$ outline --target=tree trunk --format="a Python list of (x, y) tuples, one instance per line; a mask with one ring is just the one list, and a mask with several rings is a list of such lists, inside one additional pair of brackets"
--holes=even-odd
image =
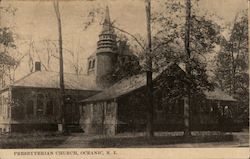
[[(186, 17), (185, 34), (185, 50), (187, 58), (186, 65), (186, 69), (188, 78), (192, 77), (191, 76), (190, 55), (191, 57), (190, 48), (190, 29), (191, 11), (191, 0), (186, 0)], [(191, 89), (189, 85), (187, 87), (187, 98), (185, 98), (184, 105), (184, 128), (185, 126), (184, 132), (184, 136), (188, 137), (189, 136), (191, 135), (190, 128), (190, 102), (191, 94), (190, 89)]]
[(61, 19), (59, 7), (59, 5), (58, 1), (55, 1), (54, 3), (54, 7), (57, 18), (58, 24), (58, 32), (59, 38), (58, 42), (59, 46), (59, 70), (60, 88), (60, 94), (61, 108), (62, 112), (61, 116), (61, 120), (63, 128), (63, 132), (65, 133), (69, 132), (67, 130), (65, 119), (65, 95), (64, 80), (64, 76), (63, 59), (63, 55), (62, 38), (62, 34)]
[(147, 56), (146, 54), (147, 62), (147, 70), (146, 74), (147, 78), (147, 88), (148, 102), (147, 115), (147, 119), (146, 134), (149, 138), (154, 136), (153, 125), (154, 108), (153, 103), (153, 89), (152, 70), (152, 55), (151, 57), (152, 52), (151, 33), (151, 0), (146, 0), (146, 10), (147, 28), (147, 52), (146, 50)]

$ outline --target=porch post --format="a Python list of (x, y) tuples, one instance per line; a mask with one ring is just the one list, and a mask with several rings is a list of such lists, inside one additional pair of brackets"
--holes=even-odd
[(185, 97), (184, 98), (184, 135), (187, 136), (191, 136), (190, 127), (190, 101), (189, 99), (191, 98)]
[(115, 126), (115, 130), (114, 135), (116, 135), (118, 130), (118, 101), (115, 97), (114, 101), (115, 111), (115, 121), (114, 122)]

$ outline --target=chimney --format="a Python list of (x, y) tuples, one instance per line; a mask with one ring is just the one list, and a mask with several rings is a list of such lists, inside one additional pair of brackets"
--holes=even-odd
[(35, 71), (41, 71), (41, 62), (37, 62), (39, 61), (35, 62)]

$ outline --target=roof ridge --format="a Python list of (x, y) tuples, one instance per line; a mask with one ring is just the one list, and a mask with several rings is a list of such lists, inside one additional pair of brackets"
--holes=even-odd
[[(43, 71), (36, 71), (32, 73), (39, 72), (43, 72), (54, 73), (58, 73), (59, 75), (59, 72), (58, 71), (54, 71), (50, 70), (51, 71), (45, 70), (41, 70)], [(71, 72), (64, 72), (64, 74), (70, 74), (78, 76), (83, 76), (81, 75), (87, 76), (87, 74), (78, 74)]]
[(10, 85), (10, 86), (15, 84), (26, 78), (35, 73), (37, 72), (31, 72), (21, 78), (15, 81), (11, 84)]

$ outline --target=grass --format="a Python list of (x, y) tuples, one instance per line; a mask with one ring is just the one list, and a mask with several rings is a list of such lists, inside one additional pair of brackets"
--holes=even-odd
[[(48, 133), (40, 132), (32, 132), (30, 133), (14, 133), (0, 136), (0, 148), (4, 149), (11, 148), (51, 148), (64, 145), (64, 147), (69, 147), (73, 145), (73, 147), (77, 145), (80, 147), (105, 148), (113, 148), (118, 147), (116, 148), (129, 147), (139, 147), (144, 146), (144, 147), (157, 145), (157, 147), (166, 145), (170, 144), (191, 143), (199, 143), (218, 142), (233, 141), (233, 135), (231, 134), (219, 133), (215, 132), (211, 132), (193, 133), (193, 136), (187, 138), (183, 138), (182, 133), (175, 132), (169, 133), (157, 133), (155, 137), (149, 139), (145, 137), (143, 133), (139, 133), (134, 135), (130, 133), (128, 134), (123, 134), (112, 137), (98, 136), (88, 136), (84, 134), (73, 134), (66, 136), (59, 133), (53, 132), (46, 132)], [(66, 140), (69, 138), (71, 140)]]
[(55, 132), (56, 133), (49, 132), (43, 133), (45, 132), (33, 132), (29, 133), (13, 133), (5, 135), (0, 136), (0, 148), (4, 149), (15, 148), (48, 148), (53, 147), (59, 145), (64, 142), (67, 138), (67, 137)]
[(159, 136), (153, 137), (149, 139), (145, 137), (142, 136), (138, 137), (133, 137), (107, 138), (95, 139), (90, 142), (90, 147), (105, 147), (103, 148), (110, 147), (118, 147), (116, 148), (129, 147), (147, 146), (158, 145), (178, 144), (181, 143), (199, 143), (218, 142), (233, 141), (233, 136), (229, 134), (222, 134), (218, 135), (207, 135), (197, 136), (193, 136), (186, 138), (182, 136)]

